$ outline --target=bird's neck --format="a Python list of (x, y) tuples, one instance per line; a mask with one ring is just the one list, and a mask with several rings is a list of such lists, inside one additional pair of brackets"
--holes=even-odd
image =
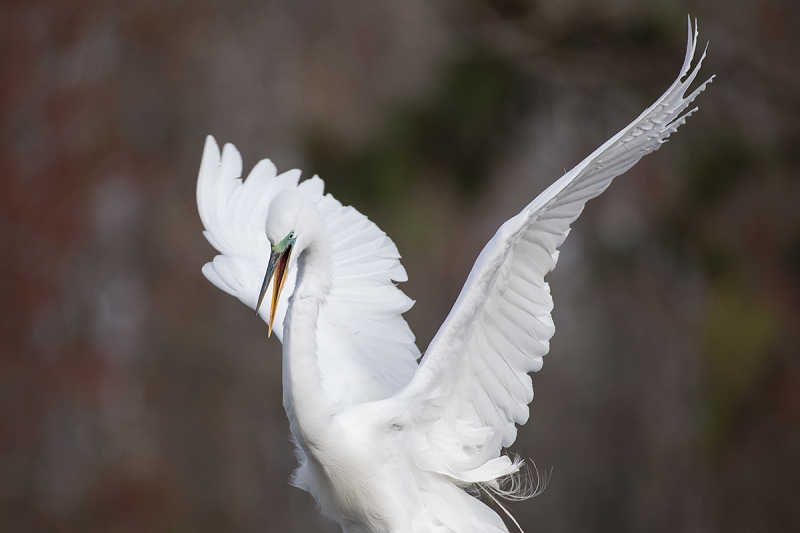
[(321, 307), (324, 303), (330, 283), (330, 258), (320, 250), (309, 247), (298, 258), (298, 272), (295, 290), (290, 300), (284, 328), (283, 351), (283, 373), (284, 405), (290, 422), (293, 435), (307, 452), (314, 449), (329, 431), (333, 414), (332, 407), (325, 397), (317, 356), (318, 319)]

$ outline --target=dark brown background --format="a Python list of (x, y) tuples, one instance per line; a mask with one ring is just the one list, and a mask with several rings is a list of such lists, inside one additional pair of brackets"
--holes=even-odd
[(402, 287), (419, 304), (406, 316), (424, 349), (451, 306), (477, 253), (499, 224), (641, 112), (674, 80), (684, 56), (686, 13), (699, 18), (701, 42), (711, 41), (702, 76), (719, 75), (698, 101), (701, 110), (656, 154), (648, 157), (588, 206), (565, 245), (552, 282), (557, 332), (543, 370), (534, 376), (537, 399), (513, 449), (553, 476), (541, 497), (511, 506), (528, 532), (800, 532), (800, 61), (800, 4), (789, 0), (635, 1), (416, 0), (136, 1), (5, 1), (0, 4), (0, 532), (293, 532), (338, 530), (316, 513), (310, 496), (286, 484), (295, 462), (281, 405), (279, 346), (247, 307), (213, 287), (199, 270), (215, 253), (202, 237), (193, 191), (205, 134), (239, 146), (248, 168), (270, 156), (282, 171), (298, 166), (327, 180), (328, 190), (376, 220), (398, 243), (411, 280)]

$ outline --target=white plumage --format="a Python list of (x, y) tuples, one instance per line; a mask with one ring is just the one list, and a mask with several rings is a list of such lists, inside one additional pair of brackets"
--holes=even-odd
[[(691, 70), (698, 34), (690, 25), (686, 57), (678, 79), (649, 109), (551, 186), (498, 230), (479, 256), (458, 299), (418, 366), (414, 337), (402, 316), (414, 303), (394, 285), (407, 279), (394, 243), (362, 214), (323, 193), (323, 182), (316, 176), (299, 184), (300, 172), (295, 170), (278, 175), (271, 161), (260, 161), (243, 182), (240, 154), (228, 143), (220, 153), (214, 138), (207, 138), (198, 180), (197, 199), (206, 237), (220, 253), (202, 271), (213, 284), (255, 309), (267, 264), (286, 258), (285, 291), (277, 293), (272, 328), (283, 343), (284, 402), (300, 462), (292, 483), (312, 493), (327, 516), (341, 524), (344, 532), (507, 532), (498, 514), (471, 494), (503, 494), (499, 482), (518, 471), (521, 464), (501, 452), (516, 439), (516, 424), (525, 424), (533, 394), (529, 373), (540, 369), (554, 331), (550, 290), (543, 277), (557, 265), (559, 247), (586, 203), (642, 157), (658, 148), (694, 110), (684, 112), (711, 79), (686, 96), (705, 54)], [(284, 277), (279, 267), (275, 285), (267, 286), (266, 302)], [(270, 309), (262, 308), (259, 316), (269, 322)]]

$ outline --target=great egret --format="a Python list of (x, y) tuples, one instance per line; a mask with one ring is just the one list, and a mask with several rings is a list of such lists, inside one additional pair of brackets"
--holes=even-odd
[(502, 226), (481, 252), (454, 306), (419, 363), (413, 335), (402, 316), (413, 304), (393, 283), (407, 280), (394, 243), (361, 213), (323, 194), (323, 182), (316, 176), (299, 184), (300, 171), (294, 170), (278, 175), (270, 160), (261, 160), (242, 182), (240, 153), (228, 143), (221, 154), (213, 137), (207, 138), (198, 179), (197, 201), (207, 240), (220, 252), (202, 271), (212, 283), (256, 310), (283, 343), (283, 401), (300, 462), (290, 482), (314, 495), (322, 512), (342, 526), (344, 533), (457, 532), (508, 532), (499, 515), (475, 496), (514, 496), (504, 483), (518, 473), (522, 462), (502, 453), (516, 439), (516, 424), (525, 424), (533, 394), (529, 373), (540, 369), (554, 331), (551, 294), (544, 276), (556, 266), (560, 246), (588, 200), (600, 194), (610, 182), (664, 142), (695, 109), (684, 111), (711, 79), (686, 96), (706, 52), (692, 69), (698, 31), (690, 22), (686, 57), (678, 78), (654, 104)]

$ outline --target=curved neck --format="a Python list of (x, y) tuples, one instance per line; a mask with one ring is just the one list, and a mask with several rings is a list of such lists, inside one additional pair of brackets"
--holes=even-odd
[(321, 375), (317, 359), (317, 341), (319, 312), (327, 294), (330, 282), (330, 257), (317, 247), (311, 246), (300, 254), (297, 261), (298, 271), (295, 291), (290, 299), (284, 326), (283, 351), (283, 372), (284, 406), (290, 421), (292, 433), (304, 449), (314, 449), (330, 428), (333, 412), (324, 395)]

